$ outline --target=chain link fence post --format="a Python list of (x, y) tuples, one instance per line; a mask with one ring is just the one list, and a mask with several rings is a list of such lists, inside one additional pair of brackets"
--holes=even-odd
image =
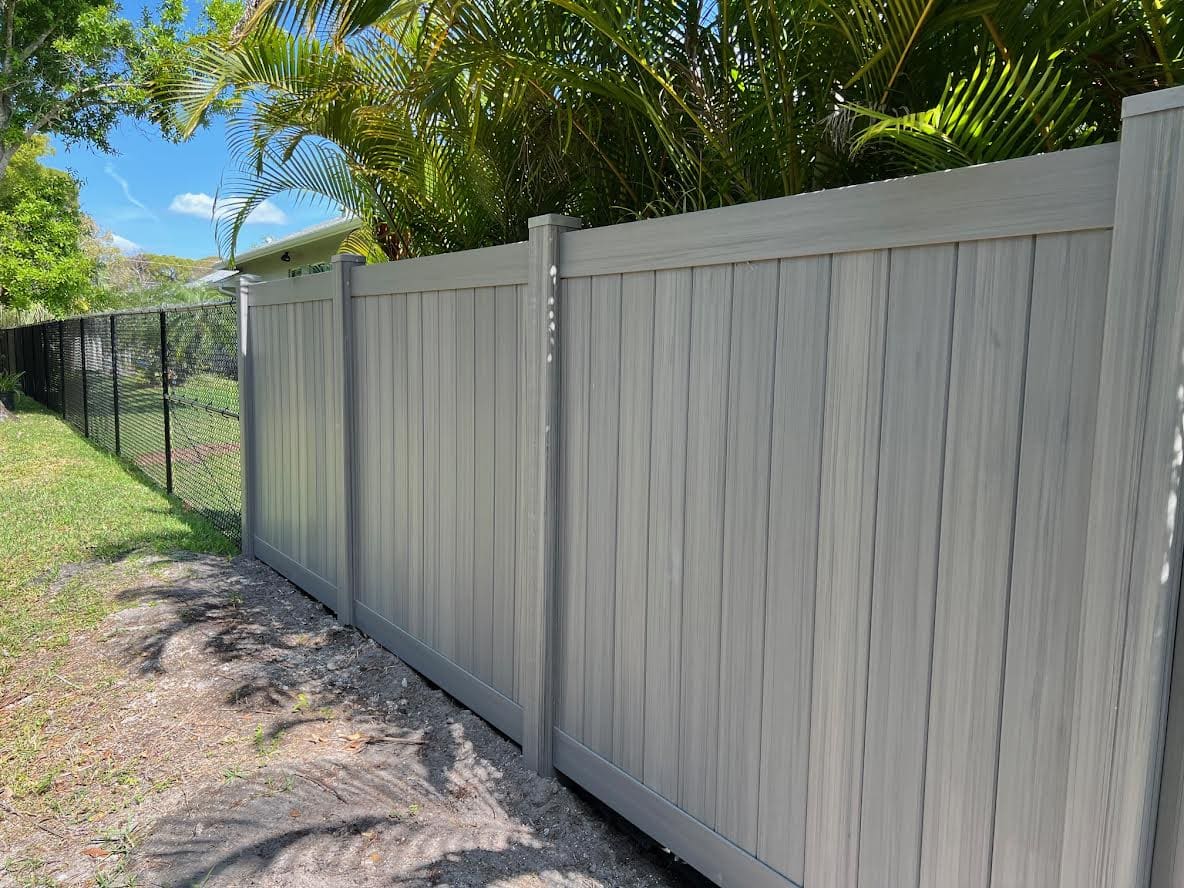
[(64, 421), (66, 418), (66, 385), (65, 362), (64, 333), (64, 321), (57, 322), (58, 330), (59, 367), (60, 377), (60, 399), (59, 408)]
[(86, 328), (85, 319), (79, 319), (79, 331), (80, 361), (82, 388), (83, 414), (83, 429), (84, 437), (90, 438), (89, 419), (88, 386), (86, 351)]
[(111, 365), (112, 369), (114, 444), (116, 455), (121, 455), (120, 401), (119, 396), (119, 381), (116, 336), (116, 316), (113, 314), (109, 316)]
[(166, 477), (166, 489), (168, 494), (172, 495), (174, 491), (171, 432), (171, 422), (169, 396), (169, 367), (167, 333), (167, 313), (162, 309), (159, 313), (160, 339), (160, 361), (162, 374), (162, 395), (163, 425)]

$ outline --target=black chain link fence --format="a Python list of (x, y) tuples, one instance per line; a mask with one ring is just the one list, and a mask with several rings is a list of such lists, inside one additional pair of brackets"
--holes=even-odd
[(237, 373), (238, 323), (236, 303), (231, 301), (165, 309), (98, 315), (0, 330), (0, 368), (23, 372), (22, 391), (49, 408), (100, 447), (131, 461), (153, 481), (205, 516), (228, 537), (241, 544), (241, 488), (239, 402)]

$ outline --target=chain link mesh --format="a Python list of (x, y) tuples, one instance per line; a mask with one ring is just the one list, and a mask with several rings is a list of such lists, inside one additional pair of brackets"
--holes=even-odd
[(233, 540), (240, 543), (241, 489), (239, 399), (237, 374), (238, 324), (236, 304), (231, 302), (153, 311), (93, 316), (0, 331), (0, 368), (23, 371), (22, 391), (52, 409), (102, 448), (123, 455), (159, 486), (168, 488)]
[(82, 364), (81, 321), (65, 321), (63, 325), (63, 346), (65, 361), (65, 404), (64, 419), (79, 431), (85, 433), (85, 413), (84, 408), (85, 396)]
[(111, 452), (116, 452), (116, 428), (110, 328), (110, 321), (108, 317), (83, 318), (87, 403), (89, 436), (99, 446)]
[(47, 371), (47, 397), (45, 404), (51, 409), (61, 413), (62, 407), (62, 381), (61, 352), (59, 336), (60, 323), (43, 324), (43, 340), (45, 344)]
[(173, 480), (176, 493), (204, 514), (219, 529), (237, 541), (241, 531), (241, 485), (239, 395), (237, 375), (238, 328), (237, 310), (234, 305), (215, 305), (176, 311), (167, 315), (167, 328)]

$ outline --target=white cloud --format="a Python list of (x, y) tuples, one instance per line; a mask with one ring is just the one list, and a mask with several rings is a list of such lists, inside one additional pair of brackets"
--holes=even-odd
[(117, 172), (112, 163), (107, 163), (104, 168), (105, 173), (115, 181), (121, 188), (125, 198), (134, 209), (130, 214), (124, 213), (129, 218), (147, 218), (155, 221), (159, 221), (158, 217), (142, 202), (131, 193), (129, 182)]
[(142, 247), (138, 244), (113, 232), (112, 231), (111, 236), (113, 244), (122, 252), (129, 255), (142, 252)]
[[(173, 212), (210, 220), (221, 220), (233, 215), (242, 205), (242, 199), (227, 199), (217, 200), (207, 193), (184, 193), (174, 196), (169, 208)], [(288, 220), (283, 210), (269, 200), (265, 200), (252, 211), (245, 220), (245, 224), (285, 224)]]

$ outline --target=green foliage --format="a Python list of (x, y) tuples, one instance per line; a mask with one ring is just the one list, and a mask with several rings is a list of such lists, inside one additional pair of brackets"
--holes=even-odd
[(233, 149), (243, 174), (224, 189), (245, 202), (221, 234), (230, 253), (245, 217), (260, 201), (284, 192), (352, 211), (370, 223), (346, 248), (394, 258), (521, 239), (530, 214), (563, 211), (597, 224), (716, 206), (1104, 141), (1117, 137), (1122, 97), (1179, 82), (1184, 72), (1184, 6), (1153, 0), (665, 0), (624, 4), (608, 0), (257, 0), (231, 37), (193, 42), (189, 74), (156, 82), (156, 96), (175, 107), (185, 134), (222, 107), (234, 110)]
[[(195, 38), (184, 30), (185, 8), (181, 0), (162, 0), (154, 17), (145, 12), (138, 23), (121, 16), (113, 0), (0, 0), (0, 174), (17, 150), (37, 133), (56, 133), (68, 143), (84, 141), (109, 152), (108, 132), (121, 116), (153, 120), (162, 125), (167, 135), (175, 135), (170, 118), (153, 102), (149, 85), (156, 80), (176, 76), (185, 68), (188, 43)], [(240, 8), (227, 0), (213, 0), (203, 15), (199, 33), (206, 36), (227, 32)]]
[(68, 173), (46, 167), (37, 160), (49, 152), (47, 137), (38, 135), (32, 138), (17, 152), (0, 182), (0, 305), (17, 310), (27, 310), (38, 303), (57, 315), (86, 310), (93, 290), (94, 263), (81, 246), (89, 225), (78, 204), (78, 182)]
[(161, 306), (191, 304), (208, 301), (217, 297), (210, 289), (190, 285), (193, 281), (215, 268), (221, 262), (218, 257), (195, 260), (161, 254), (143, 253), (127, 256), (112, 246), (102, 250), (97, 274), (98, 292), (94, 299), (95, 307), (104, 310), (117, 310)]

